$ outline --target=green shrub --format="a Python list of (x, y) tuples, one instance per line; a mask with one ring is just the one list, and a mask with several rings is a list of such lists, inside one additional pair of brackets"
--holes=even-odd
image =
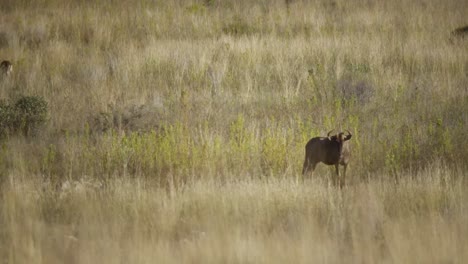
[(16, 116), (14, 125), (15, 131), (21, 132), (25, 135), (30, 135), (35, 133), (40, 126), (44, 124), (47, 118), (48, 110), (48, 104), (43, 98), (35, 96), (23, 96), (15, 103), (14, 110)]
[(234, 36), (247, 35), (251, 34), (254, 32), (254, 28), (245, 21), (239, 17), (235, 17), (230, 23), (224, 25), (222, 29), (223, 33), (229, 35), (236, 35)]
[(267, 129), (266, 134), (263, 138), (261, 156), (262, 154), (262, 164), (265, 175), (269, 173), (273, 175), (283, 174), (287, 168), (288, 162), (287, 163), (288, 149), (288, 141), (286, 136), (281, 136), (269, 129)]
[(0, 100), (0, 138), (4, 138), (5, 137), (9, 134), (13, 127), (14, 119), (14, 109), (6, 102), (2, 100), (1, 102)]
[(36, 133), (40, 126), (44, 124), (47, 118), (48, 110), (48, 106), (46, 101), (40, 97), (32, 96), (23, 96), (12, 105), (5, 101), (0, 101), (0, 138), (4, 138), (11, 134), (21, 133), (27, 136)]

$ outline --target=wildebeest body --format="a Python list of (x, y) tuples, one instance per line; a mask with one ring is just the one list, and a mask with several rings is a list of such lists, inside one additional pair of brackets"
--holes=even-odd
[[(339, 160), (340, 156), (340, 146), (338, 142), (331, 141), (327, 138), (313, 138), (307, 143), (306, 148), (306, 157), (309, 157), (309, 162), (322, 162), (328, 165), (332, 165), (336, 164)], [(328, 151), (317, 151), (315, 150), (325, 149)]]
[[(347, 136), (342, 132), (337, 134), (333, 136), (330, 136), (331, 130), (326, 137), (317, 137), (313, 138), (306, 144), (305, 151), (306, 152), (305, 159), (303, 167), (303, 175), (310, 171), (313, 171), (318, 163), (321, 162), (327, 165), (335, 165), (337, 177), (341, 187), (344, 185), (344, 179), (346, 172), (347, 165), (349, 161), (350, 152), (349, 152), (347, 140), (348, 140), (353, 136), (348, 132)], [(340, 165), (344, 166), (343, 177), (341, 180), (340, 178), (338, 166)]]

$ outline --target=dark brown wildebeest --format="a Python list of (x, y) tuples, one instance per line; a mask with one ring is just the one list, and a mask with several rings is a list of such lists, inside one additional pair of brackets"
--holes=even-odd
[(13, 70), (13, 67), (11, 62), (7, 60), (5, 60), (0, 63), (0, 69), (2, 73), (3, 74), (7, 76), (10, 75)]
[(461, 27), (457, 28), (451, 32), (450, 41), (453, 42), (457, 40), (459, 40), (468, 39), (468, 26), (463, 26), (465, 27)]
[[(351, 139), (352, 135), (348, 130), (346, 130), (347, 134), (340, 132), (334, 135), (330, 135), (333, 130), (327, 133), (327, 137), (317, 137), (310, 139), (305, 148), (305, 159), (302, 173), (304, 177), (308, 172), (313, 171), (318, 163), (321, 162), (327, 165), (334, 165), (336, 169), (336, 175), (333, 179), (334, 184), (339, 184), (340, 188), (344, 187), (347, 165), (349, 161), (350, 153), (347, 140)], [(344, 168), (342, 177), (340, 177), (339, 168), (341, 164)]]

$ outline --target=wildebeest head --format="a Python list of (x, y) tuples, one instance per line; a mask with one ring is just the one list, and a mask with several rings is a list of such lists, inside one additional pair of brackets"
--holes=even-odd
[(352, 135), (348, 130), (344, 130), (348, 133), (347, 134), (346, 136), (344, 132), (337, 133), (339, 134), (331, 135), (330, 134), (335, 130), (332, 130), (327, 133), (328, 140), (335, 141), (341, 143), (350, 139), (351, 139)]

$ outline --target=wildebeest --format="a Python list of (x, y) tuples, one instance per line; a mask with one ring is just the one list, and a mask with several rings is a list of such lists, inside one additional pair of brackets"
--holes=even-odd
[[(346, 130), (347, 134), (340, 132), (334, 135), (330, 135), (333, 130), (328, 132), (327, 137), (315, 137), (309, 140), (305, 148), (305, 159), (302, 173), (304, 177), (308, 172), (313, 171), (318, 163), (321, 162), (327, 165), (334, 165), (336, 169), (336, 179), (334, 176), (333, 181), (336, 186), (338, 182), (341, 189), (345, 184), (345, 178), (347, 166), (349, 161), (350, 153), (347, 140), (351, 139), (352, 135), (348, 130)], [(339, 170), (339, 165), (342, 165), (344, 168), (342, 177), (340, 177)]]
[(3, 74), (8, 76), (9, 75), (10, 75), (13, 70), (13, 67), (11, 62), (7, 60), (5, 60), (0, 63), (0, 69), (2, 73)]
[(465, 27), (461, 27), (457, 28), (451, 32), (451, 36), (450, 39), (452, 42), (456, 40), (462, 40), (466, 38), (468, 38), (468, 26), (463, 26)]

